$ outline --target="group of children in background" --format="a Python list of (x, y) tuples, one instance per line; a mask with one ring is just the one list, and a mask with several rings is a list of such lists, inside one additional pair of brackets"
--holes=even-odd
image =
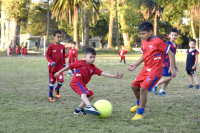
[[(160, 95), (166, 95), (165, 90), (170, 81), (175, 78), (177, 73), (179, 69), (176, 65), (175, 57), (177, 46), (175, 42), (178, 36), (178, 30), (173, 27), (170, 31), (170, 40), (165, 43), (160, 39), (156, 35), (154, 37), (153, 26), (150, 22), (146, 21), (140, 25), (138, 29), (140, 33), (143, 40), (141, 50), (143, 54), (138, 61), (134, 64), (129, 64), (128, 71), (134, 71), (143, 61), (144, 63), (143, 68), (139, 74), (135, 79), (132, 84), (132, 89), (136, 98), (136, 105), (129, 110), (136, 113), (132, 120), (142, 119), (146, 104), (147, 100), (147, 92), (153, 90), (154, 93)], [(49, 73), (49, 101), (53, 102), (55, 100), (53, 96), (53, 91), (54, 85), (57, 79), (58, 84), (55, 89), (56, 97), (58, 100), (61, 96), (59, 91), (64, 81), (64, 77), (63, 72), (68, 70), (72, 70), (73, 77), (70, 84), (71, 88), (79, 95), (82, 101), (80, 105), (75, 109), (74, 114), (82, 114), (84, 115), (88, 113), (95, 115), (100, 115), (100, 112), (93, 106), (92, 106), (91, 102), (94, 97), (94, 92), (86, 87), (91, 78), (94, 74), (101, 75), (107, 77), (119, 79), (123, 77), (123, 73), (118, 73), (115, 75), (105, 72), (99, 69), (93, 64), (95, 60), (96, 55), (96, 51), (92, 48), (87, 48), (85, 51), (84, 60), (78, 60), (78, 54), (75, 48), (77, 42), (72, 42), (72, 47), (65, 56), (65, 47), (60, 43), (62, 39), (62, 32), (59, 30), (55, 30), (53, 34), (54, 41), (49, 47), (47, 51), (46, 57), (48, 61)], [(193, 77), (196, 82), (196, 89), (200, 89), (197, 78), (196, 71), (198, 60), (198, 56), (199, 52), (195, 49), (196, 41), (192, 39), (189, 44), (190, 47), (187, 51), (186, 71), (190, 77), (190, 84), (187, 88), (193, 88)], [(124, 45), (119, 52), (121, 59), (120, 64), (123, 59), (126, 66), (125, 55), (126, 51)], [(159, 93), (157, 93), (157, 87), (162, 84), (162, 87)], [(69, 57), (68, 65), (66, 65), (65, 58)], [(162, 79), (161, 80), (162, 76), (167, 77)], [(83, 109), (85, 105), (87, 108)], [(67, 74), (70, 75), (71, 71)]]
[[(23, 44), (20, 50), (21, 56), (23, 57), (27, 57), (27, 50), (25, 46), (24, 48)], [(19, 57), (19, 49), (18, 45), (16, 45), (15, 50), (16, 56)], [(12, 56), (12, 48), (13, 47), (9, 46), (9, 56)]]

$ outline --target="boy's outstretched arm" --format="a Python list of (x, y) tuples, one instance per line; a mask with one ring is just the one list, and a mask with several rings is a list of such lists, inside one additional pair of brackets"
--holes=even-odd
[(117, 71), (117, 75), (114, 75), (106, 72), (102, 72), (101, 75), (107, 77), (119, 79), (123, 77), (123, 73), (120, 73), (120, 75)]
[(176, 73), (174, 65), (175, 65), (174, 55), (173, 54), (171, 50), (169, 50), (167, 54), (169, 55), (170, 65), (169, 71), (167, 71), (172, 73), (172, 77), (175, 78), (176, 77)]
[(54, 74), (54, 77), (58, 77), (57, 76), (61, 74), (59, 73), (63, 73), (61, 72), (66, 71), (70, 69), (68, 64), (67, 66), (66, 66), (62, 69)]
[(134, 64), (127, 64), (131, 67), (128, 68), (129, 71), (134, 71), (138, 65), (139, 65), (144, 61), (143, 54), (138, 61)]

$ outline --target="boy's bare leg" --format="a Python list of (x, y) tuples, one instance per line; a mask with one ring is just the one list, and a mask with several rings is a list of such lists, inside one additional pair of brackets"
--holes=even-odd
[[(81, 108), (82, 108), (86, 105), (83, 100), (82, 103), (78, 106)], [(93, 100), (94, 96), (93, 94), (92, 96), (88, 97), (89, 102), (91, 102)], [(83, 95), (82, 93), (81, 97)], [(86, 95), (86, 94), (85, 93), (85, 95)], [(88, 106), (88, 105), (87, 104), (87, 106)]]
[(140, 108), (145, 108), (147, 100), (147, 91), (149, 90), (144, 89), (146, 88), (141, 87), (140, 92), (140, 98), (139, 102), (140, 100), (139, 107)]
[(190, 80), (190, 84), (193, 84), (193, 76), (191, 75), (189, 75), (190, 77), (189, 76)]
[(199, 85), (197, 74), (193, 74), (194, 79), (197, 85), (198, 83)]
[(157, 85), (162, 85), (160, 84), (166, 83), (172, 80), (172, 77), (167, 77), (165, 78), (164, 78), (158, 81)]
[(137, 100), (140, 101), (140, 89), (141, 88), (132, 86), (132, 89), (135, 95)]

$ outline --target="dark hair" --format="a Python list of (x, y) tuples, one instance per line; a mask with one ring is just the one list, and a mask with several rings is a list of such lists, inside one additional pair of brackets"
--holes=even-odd
[(61, 34), (63, 33), (59, 30), (55, 30), (53, 33), (53, 36), (56, 36), (56, 34)]
[(171, 34), (171, 32), (176, 32), (178, 35), (178, 30), (175, 28), (173, 28), (171, 29), (169, 34)]
[(85, 51), (85, 55), (91, 53), (92, 55), (96, 55), (96, 53), (95, 49), (91, 48), (87, 48)]
[(71, 44), (75, 44), (76, 46), (76, 42), (74, 41), (72, 41)]
[(196, 40), (195, 39), (191, 39), (190, 42), (194, 42), (196, 45)]
[(154, 28), (151, 22), (147, 21), (143, 21), (145, 22), (142, 22), (138, 28), (139, 31), (145, 31), (149, 32), (151, 29), (153, 31)]

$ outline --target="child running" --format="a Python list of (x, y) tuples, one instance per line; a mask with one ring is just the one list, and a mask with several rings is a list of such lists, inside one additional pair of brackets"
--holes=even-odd
[(55, 30), (53, 33), (53, 35), (54, 43), (50, 44), (46, 54), (46, 57), (48, 61), (49, 73), (49, 100), (50, 102), (54, 102), (55, 100), (53, 97), (53, 93), (54, 85), (56, 81), (57, 78), (58, 83), (56, 89), (55, 87), (56, 98), (59, 99), (60, 97), (60, 91), (59, 91), (64, 81), (64, 78), (63, 73), (59, 73), (59, 75), (55, 79), (54, 74), (60, 70), (65, 66), (66, 66), (65, 59), (65, 49), (64, 45), (60, 44), (60, 43), (62, 40), (62, 32), (59, 30)]
[[(96, 51), (92, 48), (87, 48), (85, 51), (85, 60), (78, 60), (78, 61), (65, 67), (54, 75), (56, 77), (65, 71), (70, 70), (68, 69), (74, 70), (72, 69), (76, 68), (76, 71), (71, 81), (70, 87), (81, 97), (82, 101), (78, 108), (76, 108), (74, 114), (81, 114), (86, 115), (84, 114), (89, 113), (95, 115), (100, 115), (100, 112), (93, 106), (90, 103), (94, 97), (94, 95), (93, 91), (87, 88), (86, 85), (90, 80), (93, 75), (96, 74), (99, 76), (101, 75), (104, 76), (119, 79), (123, 77), (123, 73), (119, 74), (118, 75), (118, 71), (116, 75), (115, 75), (105, 72), (104, 72), (96, 67), (93, 63), (94, 63), (96, 55)], [(84, 111), (83, 107), (86, 106), (85, 110)]]
[(139, 31), (143, 40), (141, 50), (143, 54), (139, 60), (134, 64), (129, 64), (130, 67), (127, 69), (130, 71), (134, 71), (138, 65), (139, 65), (143, 62), (145, 63), (144, 64), (143, 68), (139, 74), (135, 79), (132, 84), (132, 89), (135, 95), (137, 100), (136, 102), (136, 106), (134, 106), (129, 110), (132, 112), (136, 112), (135, 116), (131, 119), (134, 120), (142, 119), (146, 104), (147, 100), (147, 91), (151, 91), (153, 87), (154, 87), (161, 77), (162, 76), (162, 72), (163, 66), (162, 66), (164, 58), (164, 54), (168, 54), (169, 55), (169, 59), (171, 63), (170, 71), (172, 74), (173, 79), (176, 75), (176, 73), (174, 67), (174, 56), (170, 49), (170, 45), (165, 44), (162, 40), (155, 36), (153, 30), (154, 28), (151, 22), (145, 21), (138, 28)]
[(189, 43), (189, 47), (190, 47), (187, 51), (187, 55), (186, 66), (186, 70), (189, 76), (190, 80), (190, 85), (186, 88), (192, 89), (193, 87), (193, 78), (195, 79), (196, 85), (196, 89), (200, 89), (200, 87), (197, 76), (196, 71), (198, 60), (198, 56), (199, 52), (195, 49), (196, 44), (196, 40), (195, 39), (191, 39)]
[(125, 66), (126, 64), (125, 57), (125, 53), (129, 52), (125, 50), (125, 46), (122, 46), (122, 50), (120, 50), (118, 54), (120, 55), (121, 59), (120, 64), (122, 61), (123, 59), (124, 61)]
[[(172, 80), (172, 74), (170, 73), (168, 73), (170, 67), (170, 63), (168, 54), (164, 54), (163, 70), (162, 75), (163, 76), (167, 77), (160, 80), (159, 81), (155, 86), (153, 89), (153, 91), (157, 96), (157, 89), (158, 85), (159, 85), (163, 84), (161, 90), (160, 88), (160, 93), (159, 91), (158, 95), (162, 95), (166, 96), (165, 89), (166, 91), (166, 88), (171, 80)], [(170, 36), (170, 40), (165, 43), (169, 45), (170, 45), (170, 50), (173, 52), (174, 56), (174, 60), (175, 60), (174, 64), (176, 72), (178, 72), (178, 67), (176, 66), (175, 53), (176, 55), (177, 44), (175, 42), (176, 38), (177, 40), (178, 34), (178, 30), (176, 28), (172, 28), (170, 31), (169, 38)]]

